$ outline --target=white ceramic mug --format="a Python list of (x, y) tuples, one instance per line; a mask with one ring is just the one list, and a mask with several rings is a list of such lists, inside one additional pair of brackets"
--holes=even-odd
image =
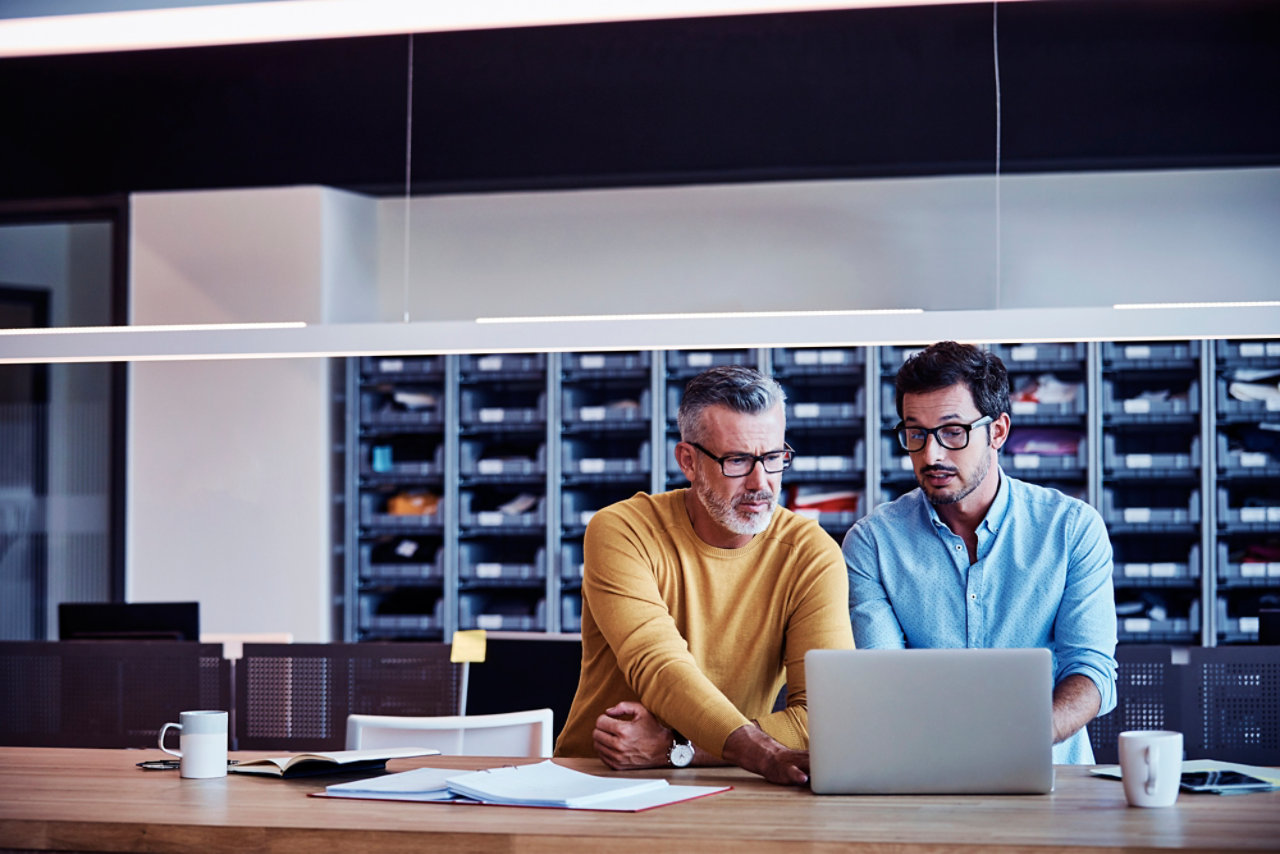
[[(227, 775), (228, 715), (227, 711), (209, 710), (180, 712), (180, 723), (165, 723), (159, 734), (159, 746), (162, 751), (180, 757), (180, 776), (186, 778), (206, 778), (223, 777)], [(165, 734), (170, 727), (180, 731), (179, 752), (165, 748)]]
[(1183, 734), (1172, 731), (1126, 731), (1119, 735), (1118, 748), (1124, 792), (1129, 805), (1139, 807), (1165, 807), (1173, 805), (1179, 793), (1183, 748)]

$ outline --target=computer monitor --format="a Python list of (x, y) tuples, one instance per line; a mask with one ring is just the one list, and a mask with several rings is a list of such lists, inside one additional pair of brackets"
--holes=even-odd
[(59, 608), (59, 640), (199, 640), (199, 602), (151, 602), (147, 603), (60, 603)]

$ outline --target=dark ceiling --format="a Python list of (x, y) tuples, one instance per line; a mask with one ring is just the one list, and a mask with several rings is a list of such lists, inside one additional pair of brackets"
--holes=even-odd
[[(412, 185), (416, 193), (720, 181), (984, 173), (995, 168), (995, 92), (991, 3), (416, 35), (413, 41)], [(35, 199), (171, 189), (321, 184), (379, 193), (404, 192), (408, 36), (0, 60), (0, 200)], [(1280, 165), (1280, 4), (1262, 0), (1047, 0), (998, 6), (1004, 168), (1007, 172)]]

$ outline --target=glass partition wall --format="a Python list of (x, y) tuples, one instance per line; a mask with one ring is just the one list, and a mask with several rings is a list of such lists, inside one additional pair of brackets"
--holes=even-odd
[[(0, 364), (0, 639), (37, 640), (57, 637), (56, 606), (62, 601), (109, 601), (123, 595), (122, 469), (124, 368), (118, 364)], [(72, 206), (59, 210), (0, 211), (0, 329), (109, 325), (118, 321), (123, 264), (118, 232), (119, 207), (87, 209)]]

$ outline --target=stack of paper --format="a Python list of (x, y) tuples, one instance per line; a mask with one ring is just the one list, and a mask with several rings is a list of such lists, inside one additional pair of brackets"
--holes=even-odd
[(602, 777), (581, 773), (546, 760), (536, 764), (500, 767), (474, 772), (460, 772), (455, 769), (422, 768), (365, 780), (329, 786), (321, 796), (333, 797), (428, 802), (437, 801), (462, 801), (506, 805), (621, 811), (638, 811), (725, 791), (731, 787), (695, 786), (672, 786), (659, 777), (645, 779)]

